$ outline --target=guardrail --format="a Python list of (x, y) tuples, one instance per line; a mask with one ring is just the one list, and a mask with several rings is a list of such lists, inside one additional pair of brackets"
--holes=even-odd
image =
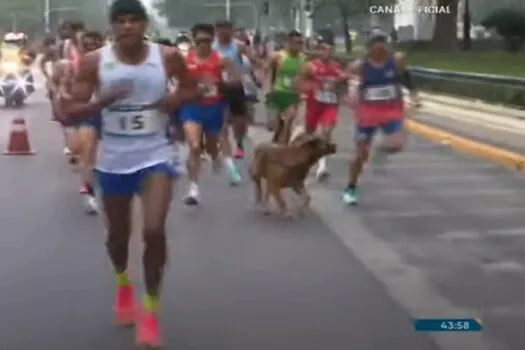
[[(415, 66), (408, 67), (412, 74), (414, 83), (419, 90), (463, 98), (480, 100), (488, 103), (497, 104), (516, 109), (525, 109), (525, 79), (507, 76), (489, 75), (432, 69)], [(353, 59), (343, 56), (338, 56), (339, 60), (346, 63)]]
[(525, 109), (525, 79), (510, 77), (459, 72), (430, 69), (419, 67), (409, 67), (413, 78), (414, 84), (423, 91), (434, 92), (468, 98), (481, 100), (486, 102), (499, 104), (514, 108)]

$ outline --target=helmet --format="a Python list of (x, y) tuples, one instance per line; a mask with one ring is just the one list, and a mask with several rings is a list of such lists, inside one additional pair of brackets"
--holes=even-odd
[(5, 34), (4, 39), (4, 41), (8, 42), (12, 42), (17, 41), (19, 40), (17, 34), (12, 32)]

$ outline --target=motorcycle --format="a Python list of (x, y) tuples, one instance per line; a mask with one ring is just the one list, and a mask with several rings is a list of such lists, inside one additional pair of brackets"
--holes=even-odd
[(9, 61), (0, 63), (0, 97), (4, 97), (6, 107), (14, 106), (19, 107), (23, 106), (26, 98), (32, 94), (35, 90), (34, 83), (34, 79), (29, 68), (18, 63)]

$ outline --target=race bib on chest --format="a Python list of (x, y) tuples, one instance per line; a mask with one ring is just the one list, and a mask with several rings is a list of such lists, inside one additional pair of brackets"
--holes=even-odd
[(386, 85), (388, 86), (374, 87), (369, 87), (365, 89), (364, 94), (364, 99), (367, 101), (381, 101), (392, 100), (398, 98), (398, 88), (394, 85)]
[(283, 86), (286, 88), (292, 88), (293, 86), (293, 79), (289, 77), (283, 77)]
[(330, 82), (323, 82), (323, 83), (320, 89), (316, 91), (315, 97), (316, 101), (320, 102), (321, 103), (332, 104), (336, 104), (338, 100), (334, 82), (328, 81)]
[(105, 133), (123, 136), (145, 136), (157, 133), (165, 128), (162, 112), (154, 109), (132, 108), (119, 108), (117, 109), (110, 109), (104, 112), (103, 129)]
[(208, 98), (215, 97), (219, 97), (217, 85), (213, 83), (205, 83), (201, 82), (200, 84), (199, 82), (199, 89), (203, 97)]

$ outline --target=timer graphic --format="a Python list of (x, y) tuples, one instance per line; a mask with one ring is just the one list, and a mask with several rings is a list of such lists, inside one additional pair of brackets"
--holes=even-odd
[(415, 331), (422, 332), (478, 332), (482, 331), (482, 324), (481, 319), (413, 319), (414, 327)]

